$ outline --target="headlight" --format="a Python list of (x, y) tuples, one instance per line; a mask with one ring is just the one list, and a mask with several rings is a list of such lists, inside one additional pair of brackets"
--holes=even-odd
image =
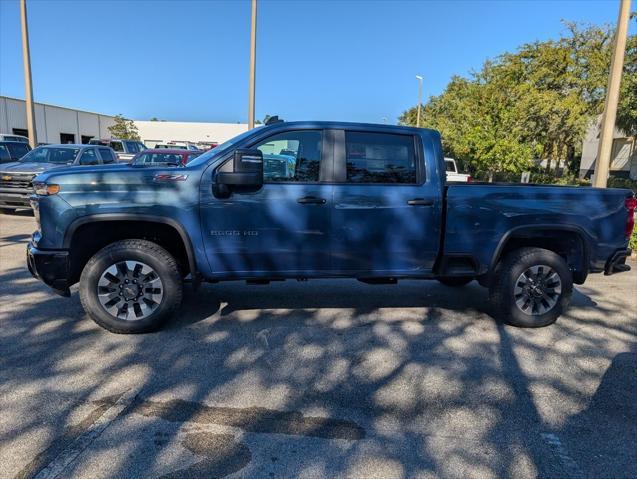
[(56, 184), (48, 184), (44, 182), (33, 182), (34, 192), (38, 195), (44, 196), (57, 194), (60, 190), (60, 186)]

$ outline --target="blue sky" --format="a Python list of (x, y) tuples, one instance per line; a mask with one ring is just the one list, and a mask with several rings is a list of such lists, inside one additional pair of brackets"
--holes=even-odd
[[(453, 74), (466, 75), (485, 60), (527, 42), (557, 37), (564, 29), (561, 19), (599, 24), (616, 22), (619, 0), (545, 1), (358, 1), (260, 0), (258, 23), (256, 115), (277, 114), (288, 120), (310, 119), (382, 122), (385, 116), (390, 123), (417, 101), (417, 73), (425, 77), (424, 97), (441, 92)], [(185, 1), (28, 0), (34, 92), (36, 101), (140, 119), (156, 116), (166, 120), (247, 122), (247, 108), (250, 8), (249, 1)], [(0, 0), (0, 94), (24, 98), (23, 70), (21, 60), (18, 0)]]

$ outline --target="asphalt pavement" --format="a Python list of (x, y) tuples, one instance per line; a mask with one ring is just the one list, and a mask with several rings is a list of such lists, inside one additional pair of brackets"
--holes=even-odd
[(591, 275), (585, 285), (576, 287), (571, 309), (553, 326), (535, 330), (518, 329), (496, 322), (489, 314), (486, 291), (475, 282), (455, 290), (434, 282), (405, 281), (396, 285), (371, 286), (349, 280), (290, 282), (261, 286), (235, 282), (203, 286), (196, 294), (188, 290), (177, 318), (162, 332), (144, 335), (115, 335), (99, 328), (83, 313), (75, 287), (71, 298), (60, 298), (30, 276), (25, 265), (25, 246), (36, 223), (28, 212), (0, 216), (0, 478), (133, 478), (298, 478), (589, 478), (637, 478), (637, 262), (631, 272), (611, 276)]

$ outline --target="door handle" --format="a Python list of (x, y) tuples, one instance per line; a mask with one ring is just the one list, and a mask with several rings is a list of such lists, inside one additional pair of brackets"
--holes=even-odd
[(305, 196), (307, 197), (302, 197), (297, 200), (298, 203), (303, 204), (323, 204), (327, 203), (325, 199), (312, 196)]
[(434, 201), (435, 200), (431, 199), (415, 198), (417, 199), (408, 200), (407, 203), (408, 205), (417, 206), (432, 206), (434, 205)]

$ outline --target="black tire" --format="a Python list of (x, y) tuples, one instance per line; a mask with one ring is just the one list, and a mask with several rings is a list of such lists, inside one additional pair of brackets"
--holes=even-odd
[[(144, 240), (123, 240), (114, 243), (98, 251), (86, 264), (81, 275), (79, 289), (82, 306), (88, 314), (97, 324), (111, 332), (124, 334), (135, 333), (145, 333), (159, 329), (175, 312), (180, 305), (182, 300), (183, 288), (182, 281), (177, 262), (164, 248), (152, 242)], [(137, 261), (145, 264), (152, 268), (161, 281), (163, 295), (159, 303), (149, 315), (141, 319), (129, 320), (119, 318), (108, 312), (98, 299), (98, 283), (103, 273), (111, 266), (122, 261)]]
[[(490, 290), (490, 297), (496, 318), (518, 327), (532, 328), (548, 326), (556, 321), (569, 305), (573, 287), (572, 274), (563, 258), (550, 250), (529, 247), (516, 250), (508, 254), (496, 268)], [(559, 292), (546, 280), (547, 287), (554, 305), (544, 312), (539, 308), (536, 312), (532, 301), (525, 301), (524, 296), (520, 293), (516, 296), (514, 292), (517, 284), (526, 286), (523, 282), (517, 283), (521, 276), (532, 268), (539, 268), (542, 272), (547, 265), (560, 279)], [(551, 304), (542, 299), (539, 288), (537, 302), (545, 310)], [(524, 306), (531, 309), (531, 313), (521, 310)], [(523, 306), (518, 306), (517, 301), (524, 302)]]
[(471, 282), (474, 279), (471, 277), (441, 277), (436, 279), (444, 285), (450, 287), (459, 287), (464, 286)]

